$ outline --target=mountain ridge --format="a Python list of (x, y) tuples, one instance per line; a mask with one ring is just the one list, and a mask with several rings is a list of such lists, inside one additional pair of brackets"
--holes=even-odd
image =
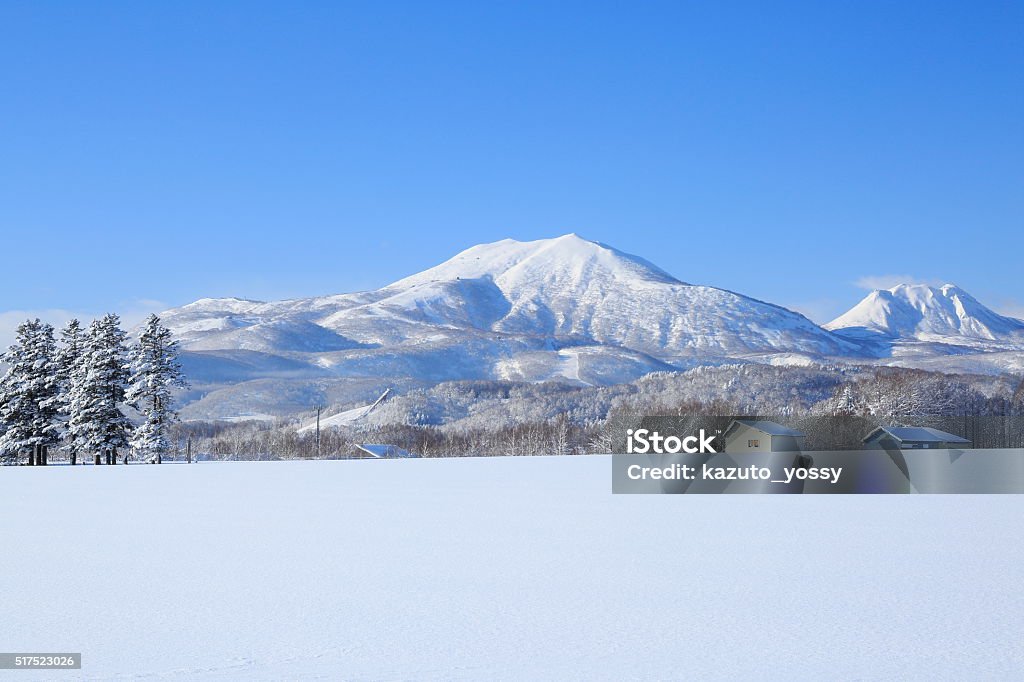
[(182, 337), (185, 347), (212, 348), (248, 347), (253, 350), (275, 350), (272, 343), (263, 345), (250, 338), (270, 322), (278, 326), (314, 324), (364, 347), (406, 343), (421, 338), (427, 328), (438, 334), (455, 331), (541, 337), (574, 344), (589, 343), (615, 345), (664, 357), (710, 353), (725, 356), (754, 353), (797, 352), (820, 354), (853, 352), (854, 345), (823, 330), (799, 313), (724, 289), (686, 283), (642, 258), (570, 234), (554, 239), (525, 242), (507, 240), (471, 247), (443, 263), (373, 291), (264, 303), (238, 298), (200, 300), (164, 313), (165, 321)]
[[(509, 239), (473, 246), (439, 264), (375, 290), (269, 302), (238, 298), (202, 299), (165, 312), (162, 317), (183, 344), (185, 369), (200, 388), (198, 399), (237, 383), (279, 377), (294, 381), (378, 381), (376, 388), (407, 383), (423, 385), (451, 380), (561, 381), (581, 385), (609, 385), (633, 380), (652, 371), (683, 370), (698, 365), (749, 362), (790, 365), (850, 363), (931, 364), (943, 367), (979, 367), (987, 373), (1018, 362), (1014, 321), (991, 312), (962, 290), (954, 289), (960, 309), (978, 314), (980, 322), (967, 315), (955, 326), (948, 314), (948, 303), (922, 291), (908, 297), (876, 292), (828, 325), (819, 326), (795, 311), (721, 288), (687, 283), (644, 259), (570, 233), (557, 238), (522, 242)], [(930, 295), (936, 311), (929, 334), (912, 336), (913, 309)], [(952, 345), (967, 343), (975, 351), (997, 350), (1012, 353), (1006, 359), (993, 353), (952, 360)]]

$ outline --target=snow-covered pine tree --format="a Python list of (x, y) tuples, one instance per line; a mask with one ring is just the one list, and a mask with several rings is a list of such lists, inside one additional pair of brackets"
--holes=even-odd
[[(17, 330), (17, 340), (0, 358), (4, 362), (8, 364), (8, 370), (0, 380), (0, 423), (3, 427), (3, 433), (0, 437), (0, 457), (5, 464), (17, 463), (31, 427), (31, 405), (25, 398), (24, 389), (24, 377), (28, 369), (27, 352), (22, 343), (28, 333), (27, 326), (29, 322), (19, 326)], [(31, 453), (28, 464), (34, 464), (34, 453)]]
[(56, 374), (59, 390), (58, 402), (61, 420), (64, 427), (62, 436), (67, 448), (71, 465), (75, 465), (77, 461), (77, 448), (68, 426), (74, 406), (71, 397), (73, 393), (75, 384), (75, 373), (80, 367), (85, 342), (80, 323), (77, 319), (72, 319), (61, 332), (61, 346), (57, 349), (56, 358)]
[(178, 359), (178, 343), (172, 337), (171, 331), (162, 325), (158, 316), (152, 313), (147, 320), (138, 342), (131, 350), (131, 375), (125, 400), (143, 415), (143, 422), (135, 429), (131, 442), (132, 448), (145, 460), (160, 463), (164, 455), (169, 449), (168, 428), (178, 418), (173, 408), (172, 389), (187, 386)]
[(69, 406), (68, 430), (71, 446), (80, 452), (89, 451), (95, 453), (95, 465), (105, 460), (107, 464), (115, 464), (118, 448), (127, 446), (131, 424), (120, 408), (124, 400), (128, 380), (126, 334), (120, 327), (120, 318), (114, 314), (109, 314), (91, 323), (85, 335), (83, 350), (72, 373)]
[(56, 441), (59, 433), (58, 410), (58, 387), (55, 370), (55, 340), (52, 326), (35, 319), (19, 325), (16, 332), (16, 341), (3, 356), (3, 361), (8, 364), (8, 371), (0, 381), (0, 422), (6, 427), (0, 439), (0, 452), (7, 461), (16, 461), (23, 450), (29, 450), (29, 465), (43, 465), (47, 463), (49, 446)]

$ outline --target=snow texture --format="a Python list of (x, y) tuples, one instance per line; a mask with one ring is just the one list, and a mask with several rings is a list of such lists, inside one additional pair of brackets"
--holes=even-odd
[(88, 679), (229, 680), (334, 679), (356, 680), (891, 679), (1021, 679), (1024, 669), (1020, 614), (1024, 608), (1024, 545), (1015, 541), (1024, 503), (1022, 496), (612, 496), (607, 457), (525, 458), (170, 464), (155, 466), (8, 468), (0, 470), (0, 515), (8, 520), (0, 570), (5, 577), (2, 629), (6, 651), (82, 651), (81, 672), (19, 672), (18, 680)]

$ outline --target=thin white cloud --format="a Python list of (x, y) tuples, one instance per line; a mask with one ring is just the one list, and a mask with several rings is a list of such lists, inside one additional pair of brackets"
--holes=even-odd
[(48, 309), (44, 310), (13, 310), (0, 312), (0, 350), (5, 350), (14, 340), (17, 327), (25, 321), (37, 318), (51, 324), (58, 329), (65, 326), (70, 320), (79, 316), (75, 312), (59, 309)]
[(907, 274), (889, 274), (885, 275), (870, 275), (862, 277), (853, 283), (859, 288), (871, 291), (881, 289), (889, 289), (901, 284), (921, 284), (935, 286), (940, 286), (946, 282), (932, 279), (923, 279)]
[(115, 312), (121, 316), (123, 329), (130, 330), (142, 322), (149, 314), (167, 309), (168, 305), (159, 301), (144, 299), (125, 303), (110, 311), (74, 311), (62, 309), (16, 310), (0, 311), (0, 353), (14, 341), (17, 327), (27, 320), (37, 318), (52, 325), (59, 331), (72, 319), (79, 319), (85, 326), (93, 319), (100, 317), (108, 312)]
[(150, 299), (140, 299), (124, 304), (114, 311), (118, 313), (122, 320), (122, 325), (126, 330), (130, 330), (140, 324), (151, 314), (156, 313), (160, 313), (168, 309), (170, 306), (164, 302)]

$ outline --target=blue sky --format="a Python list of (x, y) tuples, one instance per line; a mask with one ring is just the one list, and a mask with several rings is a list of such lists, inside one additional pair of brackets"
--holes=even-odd
[(993, 307), (1024, 316), (1024, 42), (1024, 6), (1020, 2), (894, 3), (339, 3), (3, 3), (0, 7), (0, 212), (5, 286), (0, 292), (0, 325), (30, 313), (122, 311), (129, 316), (206, 296), (297, 297), (377, 287), (434, 264), (473, 244), (502, 238), (533, 239), (574, 232), (650, 259), (685, 281), (720, 286), (799, 309), (821, 323), (860, 300), (863, 285), (905, 278), (956, 282)]

